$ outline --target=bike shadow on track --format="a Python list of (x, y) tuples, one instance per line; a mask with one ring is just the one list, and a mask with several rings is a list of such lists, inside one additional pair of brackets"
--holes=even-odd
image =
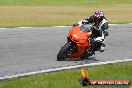
[(91, 57), (93, 56), (86, 58), (85, 59), (77, 58), (68, 58), (64, 61), (82, 61), (87, 62), (89, 61), (92, 62), (90, 61), (95, 62), (100, 61), (95, 57)]

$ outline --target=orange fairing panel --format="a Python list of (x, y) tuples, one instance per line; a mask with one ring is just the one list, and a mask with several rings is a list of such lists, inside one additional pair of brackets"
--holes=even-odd
[(69, 31), (68, 37), (74, 42), (76, 43), (78, 47), (77, 46), (77, 51), (68, 56), (74, 58), (81, 56), (82, 55), (83, 55), (86, 49), (90, 49), (91, 44), (89, 42), (88, 37), (91, 36), (92, 32), (93, 31), (85, 32), (80, 31), (80, 26), (75, 26), (77, 27), (74, 27), (71, 29)]
[(77, 27), (74, 27), (71, 29), (69, 31), (68, 37), (73, 36), (74, 36), (74, 38), (79, 40), (84, 39), (85, 39), (89, 36), (91, 36), (92, 32), (93, 31), (85, 32), (80, 31), (80, 26), (75, 26)]
[(90, 35), (91, 37), (92, 31), (86, 32), (84, 32), (80, 31), (80, 26), (75, 26), (77, 27), (73, 27), (71, 30), (70, 28), (68, 36), (73, 42), (75, 42), (80, 45), (81, 44), (85, 45), (86, 46), (87, 46), (88, 38)]

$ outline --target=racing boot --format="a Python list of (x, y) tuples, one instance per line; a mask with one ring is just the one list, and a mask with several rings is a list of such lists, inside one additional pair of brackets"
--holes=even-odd
[(100, 48), (100, 52), (104, 52), (105, 48), (105, 44), (103, 42)]

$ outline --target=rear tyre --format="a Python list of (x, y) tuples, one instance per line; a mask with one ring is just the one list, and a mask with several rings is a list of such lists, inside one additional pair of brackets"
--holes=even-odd
[(68, 49), (70, 49), (71, 46), (69, 42), (67, 42), (61, 49), (57, 55), (57, 60), (59, 61), (63, 61), (67, 58), (68, 54), (69, 54)]

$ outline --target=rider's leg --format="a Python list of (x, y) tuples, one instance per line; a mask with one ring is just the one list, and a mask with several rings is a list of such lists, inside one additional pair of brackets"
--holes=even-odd
[(107, 30), (109, 27), (107, 22), (105, 23), (101, 26), (102, 31), (103, 30), (105, 37), (109, 35), (108, 30)]
[(101, 43), (100, 50), (98, 51), (103, 52), (105, 49), (105, 36), (102, 30), (102, 36), (100, 37), (95, 38), (95, 41)]

